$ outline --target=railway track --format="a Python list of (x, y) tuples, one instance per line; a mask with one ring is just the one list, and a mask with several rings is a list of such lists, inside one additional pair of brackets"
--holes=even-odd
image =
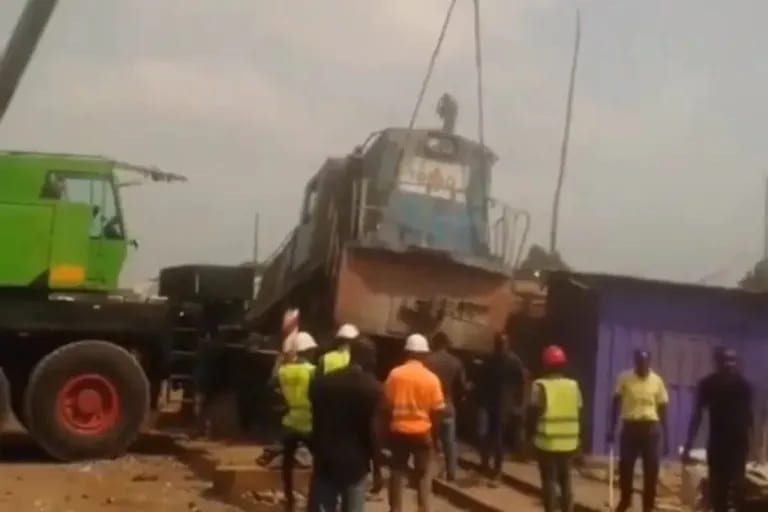
[[(277, 491), (281, 487), (278, 471), (257, 466), (254, 462), (261, 452), (261, 447), (253, 444), (239, 445), (229, 445), (212, 442), (190, 443), (180, 442), (177, 456), (202, 479), (212, 482), (212, 492), (229, 503), (247, 512), (265, 512), (273, 509), (263, 504), (255, 504), (242, 497), (246, 493), (250, 494), (262, 491)], [(541, 510), (537, 498), (503, 483), (497, 487), (491, 487), (471, 469), (462, 470), (461, 478), (455, 483), (449, 483), (439, 478), (433, 479), (433, 511), (438, 512), (468, 511), (473, 512), (494, 512), (516, 510), (531, 512)], [(366, 512), (388, 512), (387, 493), (384, 491), (366, 503)], [(406, 510), (413, 510), (416, 498), (414, 488), (406, 489), (404, 504)], [(297, 488), (307, 487), (309, 471), (304, 470), (296, 472)]]
[[(441, 480), (436, 480), (436, 492), (460, 494), (460, 499), (471, 506), (471, 510), (486, 511), (509, 510), (519, 506), (521, 510), (532, 511), (543, 510), (540, 501), (540, 494), (538, 470), (532, 465), (517, 464), (516, 471), (511, 471), (507, 462), (498, 482), (491, 484), (481, 475), (475, 449), (465, 444), (459, 444), (459, 467), (464, 476), (458, 479), (457, 485), (450, 485)], [(604, 493), (601, 487), (596, 494), (595, 489), (586, 490), (582, 488), (579, 494), (589, 494), (585, 496), (579, 495), (574, 505), (574, 512), (595, 512), (607, 510), (607, 504), (604, 500)]]
[(512, 510), (528, 511), (532, 512), (542, 510), (538, 498), (523, 492), (503, 482), (493, 486), (489, 485), (485, 480), (471, 474), (460, 478), (453, 484), (436, 478), (433, 482), (433, 490), (436, 496), (447, 502), (455, 510), (461, 510), (475, 512), (500, 512)]
[[(436, 501), (434, 509), (439, 511), (448, 510), (475, 512), (502, 512), (512, 510), (531, 512), (542, 510), (535, 487), (521, 488), (508, 479), (493, 484), (481, 475), (476, 464), (465, 458), (460, 458), (460, 474), (455, 482), (450, 482), (438, 477), (433, 479), (432, 488)], [(436, 468), (442, 468), (441, 460), (435, 460)], [(461, 451), (469, 451), (469, 447), (462, 447)]]

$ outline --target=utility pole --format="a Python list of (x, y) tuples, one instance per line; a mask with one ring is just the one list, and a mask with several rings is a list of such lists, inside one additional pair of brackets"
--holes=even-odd
[(6, 112), (46, 27), (58, 0), (28, 0), (18, 20), (0, 61), (0, 123)]
[(765, 191), (764, 204), (764, 241), (763, 256), (763, 260), (768, 260), (768, 177), (766, 177)]
[(252, 257), (254, 265), (257, 265), (259, 262), (259, 233), (260, 215), (256, 211), (254, 219), (254, 229), (253, 252)]
[(576, 28), (574, 50), (567, 101), (564, 131), (561, 149), (559, 170), (553, 203), (551, 223), (549, 249), (550, 255), (554, 255), (557, 250), (557, 232), (558, 228), (560, 199), (566, 167), (568, 147), (572, 114), (572, 109), (579, 52), (581, 31), (580, 24), (580, 13), (577, 9), (576, 16)]

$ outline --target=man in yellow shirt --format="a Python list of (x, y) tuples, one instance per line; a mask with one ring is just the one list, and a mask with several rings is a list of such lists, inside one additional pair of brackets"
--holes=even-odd
[(642, 506), (643, 512), (652, 512), (654, 508), (660, 463), (660, 440), (663, 434), (664, 446), (664, 453), (668, 452), (666, 429), (666, 409), (669, 399), (664, 381), (650, 367), (650, 356), (647, 351), (637, 350), (634, 355), (634, 369), (626, 371), (619, 375), (612, 405), (608, 431), (608, 444), (613, 444), (616, 423), (620, 412), (622, 420), (620, 443), (619, 477), (621, 496), (616, 512), (624, 512), (631, 507), (633, 489), (634, 467), (638, 456), (642, 460), (644, 480)]

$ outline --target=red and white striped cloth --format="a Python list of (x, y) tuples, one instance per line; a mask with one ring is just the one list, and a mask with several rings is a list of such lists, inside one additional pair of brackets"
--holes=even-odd
[(282, 333), (283, 339), (282, 350), (283, 354), (295, 354), (295, 338), (299, 331), (299, 309), (287, 309), (283, 315), (282, 328)]

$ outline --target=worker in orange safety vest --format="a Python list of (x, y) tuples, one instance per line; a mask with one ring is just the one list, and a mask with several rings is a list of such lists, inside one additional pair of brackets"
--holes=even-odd
[(405, 341), (406, 362), (391, 371), (385, 383), (385, 391), (386, 407), (389, 418), (389, 442), (391, 453), (391, 466), (389, 488), (389, 502), (391, 512), (402, 512), (402, 497), (405, 477), (410, 457), (414, 459), (415, 472), (418, 480), (417, 496), (419, 512), (430, 512), (431, 478), (431, 461), (434, 452), (433, 441), (433, 428), (439, 424), (441, 414), (445, 407), (445, 402), (439, 378), (424, 365), (423, 360), (430, 351), (427, 339), (422, 334), (411, 334)]

